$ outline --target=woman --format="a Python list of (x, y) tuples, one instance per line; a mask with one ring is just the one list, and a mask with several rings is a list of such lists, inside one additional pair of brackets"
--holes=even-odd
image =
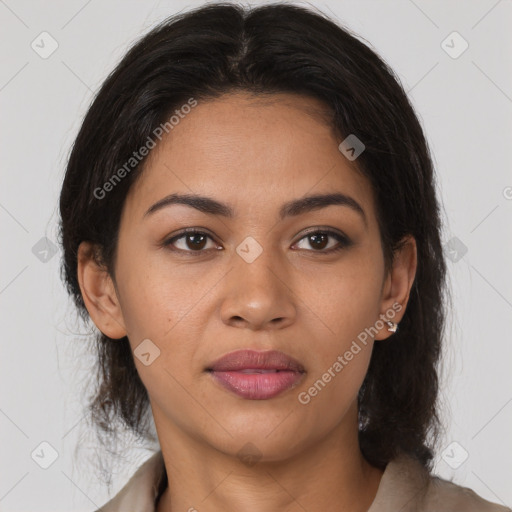
[(353, 512), (394, 510), (442, 511), (509, 511), (431, 473), (440, 427), (437, 406), (439, 360), (445, 317), (445, 265), (440, 239), (440, 220), (432, 162), (422, 129), (403, 90), (383, 60), (346, 30), (319, 14), (291, 5), (266, 5), (251, 10), (229, 4), (208, 5), (165, 21), (136, 44), (104, 83), (87, 114), (70, 155), (60, 201), (65, 280), (80, 311), (97, 325), (98, 387), (90, 408), (102, 432), (116, 432), (109, 422), (118, 419), (138, 435), (149, 437), (148, 417), (154, 420), (160, 448), (101, 511), (266, 511), (341, 510)]

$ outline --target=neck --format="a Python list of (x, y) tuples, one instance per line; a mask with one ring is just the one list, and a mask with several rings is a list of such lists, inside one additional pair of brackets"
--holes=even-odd
[(157, 504), (157, 512), (197, 511), (202, 512), (224, 512), (228, 510), (243, 510), (247, 512), (303, 512), (307, 510), (336, 510), (344, 512), (367, 512), (375, 497), (383, 472), (369, 464), (360, 453), (357, 436), (357, 409), (353, 408), (352, 421), (346, 421), (318, 441), (286, 457), (272, 460), (262, 454), (260, 459), (245, 463), (236, 454), (230, 455), (200, 443), (177, 430), (170, 428), (164, 437), (159, 435), (169, 483)]

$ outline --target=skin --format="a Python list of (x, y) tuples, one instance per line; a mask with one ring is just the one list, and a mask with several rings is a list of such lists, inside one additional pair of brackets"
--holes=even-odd
[[(404, 314), (416, 270), (416, 243), (411, 237), (396, 256), (392, 268), (386, 274), (371, 184), (337, 148), (340, 143), (319, 114), (323, 104), (309, 98), (284, 93), (261, 99), (239, 92), (197, 105), (151, 153), (143, 173), (128, 194), (122, 214), (114, 279), (91, 258), (90, 243), (82, 242), (79, 252), (79, 282), (90, 317), (104, 334), (116, 339), (127, 335), (133, 350), (146, 338), (160, 348), (160, 355), (147, 367), (135, 356), (135, 365), (148, 392), (170, 484), (157, 505), (158, 512), (197, 511), (295, 512), (313, 510), (367, 511), (375, 497), (383, 472), (366, 462), (358, 447), (357, 393), (365, 377), (374, 343), (393, 343), (386, 325), (306, 406), (297, 401), (299, 392), (308, 390), (362, 332), (395, 304), (404, 306), (392, 320), (398, 323)], [(216, 359), (239, 348), (282, 350), (302, 363), (307, 372), (298, 386), (268, 400), (245, 400), (220, 387), (204, 369)], [(348, 206), (332, 205), (282, 220), (277, 216), (282, 203), (313, 194), (337, 191), (350, 196), (362, 206), (367, 221)], [(230, 205), (236, 214), (232, 219), (206, 214), (186, 205), (172, 205), (145, 216), (149, 207), (171, 193), (201, 194)], [(321, 246), (303, 232), (316, 227), (342, 231), (353, 243), (332, 254), (321, 254), (340, 243), (330, 236)], [(162, 243), (189, 226), (210, 235), (198, 251), (187, 237), (174, 242), (176, 253)], [(250, 235), (264, 250), (251, 264), (237, 255), (236, 247)], [(255, 464), (247, 464), (236, 454), (250, 441), (261, 457)]]

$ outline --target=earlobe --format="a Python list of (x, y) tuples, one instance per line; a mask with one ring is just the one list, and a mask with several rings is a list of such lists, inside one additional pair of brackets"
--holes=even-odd
[(382, 293), (382, 298), (381, 317), (384, 321), (384, 326), (379, 331), (375, 337), (376, 340), (383, 340), (388, 338), (394, 334), (392, 327), (383, 319), (385, 318), (395, 324), (399, 324), (404, 315), (416, 274), (417, 266), (417, 247), (416, 242), (413, 236), (407, 235), (402, 241), (399, 249), (395, 252), (392, 266), (386, 278)]
[(100, 331), (107, 336), (114, 339), (119, 339), (126, 336), (126, 330), (121, 309), (115, 288), (111, 277), (104, 266), (99, 263), (96, 254), (98, 249), (91, 242), (82, 242), (78, 250), (77, 267), (78, 279), (83, 299), (86, 307), (92, 320)]

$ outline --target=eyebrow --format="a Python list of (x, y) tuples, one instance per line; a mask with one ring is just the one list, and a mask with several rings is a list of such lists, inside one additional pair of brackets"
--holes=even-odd
[[(365, 212), (359, 203), (354, 199), (346, 194), (338, 193), (332, 193), (330, 194), (322, 194), (312, 195), (290, 201), (283, 204), (279, 212), (279, 216), (281, 220), (290, 217), (296, 216), (333, 205), (345, 206), (350, 208), (361, 216), (366, 226), (367, 220)], [(174, 204), (179, 204), (189, 206), (198, 210), (206, 214), (220, 216), (231, 219), (236, 215), (233, 208), (226, 204), (209, 197), (193, 194), (179, 194), (175, 193), (167, 196), (153, 204), (145, 213), (144, 217), (164, 208)]]

